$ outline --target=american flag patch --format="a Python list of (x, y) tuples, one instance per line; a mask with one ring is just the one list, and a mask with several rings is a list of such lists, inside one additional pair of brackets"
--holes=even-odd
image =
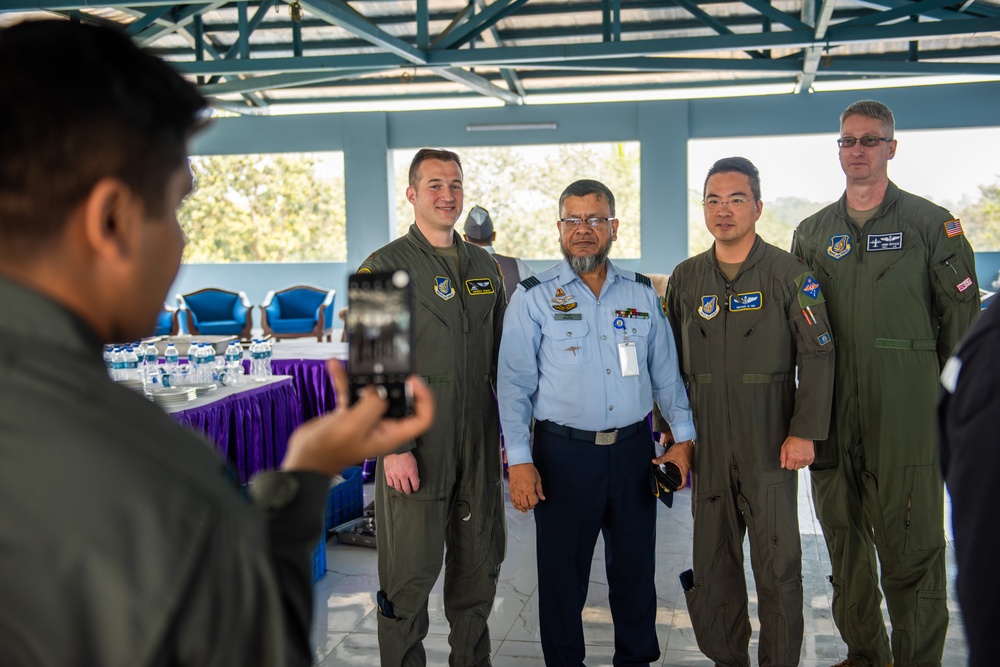
[(960, 219), (954, 219), (944, 223), (946, 234), (949, 238), (965, 234)]

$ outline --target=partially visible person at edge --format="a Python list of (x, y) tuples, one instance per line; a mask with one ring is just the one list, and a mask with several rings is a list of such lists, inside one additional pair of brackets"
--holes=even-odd
[(956, 587), (969, 649), (969, 667), (993, 667), (996, 663), (995, 641), (1000, 622), (1000, 570), (996, 566), (997, 555), (1000, 551), (1000, 533), (996, 524), (996, 500), (990, 490), (995, 486), (1000, 468), (1000, 434), (997, 419), (1000, 410), (1000, 301), (994, 299), (972, 326), (945, 367), (941, 377), (942, 388), (938, 405), (938, 433), (942, 468), (950, 494), (957, 569)]
[[(593, 554), (598, 535), (603, 533), (611, 615), (614, 622), (615, 665), (649, 665), (660, 658), (655, 626), (657, 598), (654, 585), (656, 500), (650, 488), (651, 463), (675, 462), (686, 480), (695, 430), (662, 300), (644, 275), (618, 268), (607, 258), (619, 228), (613, 193), (599, 181), (581, 180), (570, 184), (560, 196), (558, 230), (564, 261), (519, 284), (509, 304), (501, 346), (498, 393), (509, 464), (510, 495), (513, 506), (524, 513), (533, 508), (536, 527), (539, 619), (542, 648), (546, 666), (581, 666), (586, 654), (581, 614), (586, 601)], [(654, 444), (647, 419), (655, 399), (679, 443), (655, 460)], [(529, 444), (529, 423), (535, 418), (533, 449)]]
[(520, 281), (535, 275), (533, 270), (520, 258), (498, 254), (493, 247), (497, 235), (491, 216), (485, 208), (477, 205), (472, 208), (464, 223), (464, 240), (483, 248), (492, 255), (500, 267), (506, 294), (509, 298)]
[[(416, 417), (383, 422), (387, 402), (372, 390), (355, 406), (304, 424), (291, 436), (280, 470), (258, 474), (249, 488), (253, 503), (234, 484), (209, 442), (183, 428), (138, 393), (110, 381), (100, 355), (103, 343), (134, 340), (149, 334), (179, 266), (184, 242), (175, 211), (192, 187), (186, 143), (199, 126), (205, 100), (168, 65), (137, 47), (122, 32), (59, 20), (30, 22), (0, 29), (0, 299), (6, 311), (0, 325), (0, 649), (3, 667), (141, 666), (170, 665), (287, 667), (313, 664), (309, 636), (312, 613), (311, 554), (322, 535), (324, 506), (331, 476), (349, 464), (388, 451), (426, 429), (432, 421), (432, 399), (426, 387), (415, 381)], [(340, 395), (347, 390), (344, 374), (335, 362), (329, 367)]]
[[(814, 461), (814, 440), (827, 437), (833, 393), (834, 347), (820, 283), (800, 259), (765, 242), (756, 232), (756, 223), (763, 210), (759, 172), (748, 159), (734, 156), (717, 161), (708, 172), (703, 191), (705, 225), (716, 241), (710, 249), (677, 265), (668, 283), (667, 314), (673, 329), (699, 435), (693, 463), (693, 578), (685, 595), (699, 649), (719, 666), (749, 667), (750, 626), (743, 546), (747, 530), (760, 619), (759, 664), (790, 667), (799, 664), (803, 634), (803, 590), (797, 500), (798, 471)], [(669, 441), (669, 430), (655, 418), (664, 445)]]
[(447, 150), (420, 149), (411, 161), (406, 196), (414, 210), (414, 221), (407, 234), (376, 251), (362, 264), (361, 273), (405, 268), (410, 272), (415, 296), (415, 356), (419, 375), (428, 378), (440, 411), (430, 431), (379, 460), (376, 471), (376, 510), (379, 582), (378, 636), (382, 667), (424, 665), (427, 660), (422, 642), (428, 631), (428, 599), (446, 552), (444, 606), (450, 625), (450, 666), (489, 665), (491, 648), (488, 623), (506, 543), (498, 415), (495, 393), (496, 363), (506, 299), (498, 265), (487, 251), (462, 241), (455, 228), (463, 207), (463, 172), (459, 155)]
[[(794, 233), (792, 251), (809, 264), (824, 288), (837, 348), (834, 410), (828, 439), (818, 442), (811, 476), (816, 509), (832, 560), (833, 616), (849, 654), (840, 666), (875, 667), (941, 664), (948, 623), (942, 479), (934, 440), (938, 374), (980, 308), (973, 253), (959, 220), (945, 209), (900, 189), (888, 179), (887, 166), (897, 150), (892, 110), (880, 102), (865, 100), (850, 105), (840, 117), (839, 157), (847, 182), (842, 199), (804, 220)], [(884, 592), (892, 628), (891, 642), (880, 609)]]

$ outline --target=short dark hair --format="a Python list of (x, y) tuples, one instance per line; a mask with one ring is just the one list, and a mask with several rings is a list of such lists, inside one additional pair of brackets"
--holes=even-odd
[(849, 116), (858, 115), (877, 120), (883, 123), (890, 139), (894, 136), (894, 117), (890, 108), (885, 104), (875, 100), (860, 100), (848, 106), (840, 116), (840, 121), (841, 125)]
[(133, 189), (151, 214), (161, 214), (166, 203), (164, 185), (169, 175), (186, 162), (188, 138), (200, 127), (206, 102), (196, 89), (165, 62), (139, 48), (128, 36), (116, 30), (59, 20), (26, 21), (0, 30), (0, 253), (11, 256), (45, 246), (40, 242), (61, 232), (71, 212), (102, 178), (117, 177)]
[(558, 202), (559, 214), (561, 217), (564, 201), (569, 197), (584, 197), (590, 195), (596, 195), (599, 201), (603, 200), (608, 203), (610, 217), (615, 218), (615, 197), (609, 188), (604, 184), (596, 180), (586, 179), (581, 179), (570, 184), (561, 194)]
[(751, 193), (755, 200), (761, 200), (761, 189), (759, 172), (752, 162), (747, 159), (742, 157), (735, 156), (721, 159), (715, 162), (707, 173), (703, 187), (703, 199), (707, 190), (707, 183), (711, 176), (721, 173), (740, 173), (746, 175), (749, 180), (751, 188)]
[(408, 178), (409, 185), (415, 188), (419, 183), (419, 168), (423, 161), (432, 159), (447, 162), (455, 162), (464, 175), (464, 170), (459, 155), (452, 151), (444, 149), (439, 149), (423, 148), (418, 151), (412, 159), (409, 167)]

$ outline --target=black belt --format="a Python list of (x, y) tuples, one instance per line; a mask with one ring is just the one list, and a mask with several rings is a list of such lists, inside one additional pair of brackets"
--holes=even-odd
[(643, 420), (622, 428), (599, 431), (587, 431), (560, 425), (550, 421), (541, 420), (535, 422), (535, 428), (556, 435), (567, 436), (573, 439), (584, 441), (599, 445), (611, 445), (634, 434), (646, 426), (647, 422)]

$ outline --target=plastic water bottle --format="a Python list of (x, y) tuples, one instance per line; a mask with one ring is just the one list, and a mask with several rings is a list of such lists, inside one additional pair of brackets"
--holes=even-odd
[(216, 366), (216, 351), (213, 344), (206, 343), (203, 347), (203, 369), (204, 383), (208, 384), (213, 382), (215, 378)]
[(124, 361), (124, 372), (121, 379), (128, 380), (134, 380), (139, 379), (138, 368), (138, 357), (133, 347), (131, 346), (126, 346), (123, 357)]
[(158, 350), (154, 343), (148, 343), (145, 348), (144, 361), (144, 369), (147, 375), (155, 374), (159, 370), (158, 355)]
[(164, 369), (167, 372), (172, 374), (177, 372), (179, 364), (179, 353), (177, 347), (171, 342), (166, 347), (164, 355), (165, 360)]
[(199, 384), (205, 383), (205, 351), (203, 343), (198, 343), (189, 353), (189, 365), (193, 366), (193, 381)]
[(261, 339), (254, 339), (250, 347), (251, 361), (251, 376), (255, 381), (260, 382), (264, 381), (263, 368), (263, 348)]
[(242, 377), (244, 370), (242, 362), (243, 358), (243, 350), (238, 341), (233, 341), (229, 343), (225, 352), (225, 374), (228, 384), (237, 385), (241, 383)]
[(120, 380), (124, 378), (125, 366), (124, 350), (119, 346), (114, 346), (112, 353), (112, 379), (116, 380)]
[(270, 342), (266, 339), (261, 340), (262, 352), (262, 375), (266, 378), (271, 377), (273, 374), (271, 363), (272, 351)]
[(109, 344), (104, 346), (103, 355), (103, 361), (110, 377), (114, 378), (113, 369), (113, 352), (114, 346)]

